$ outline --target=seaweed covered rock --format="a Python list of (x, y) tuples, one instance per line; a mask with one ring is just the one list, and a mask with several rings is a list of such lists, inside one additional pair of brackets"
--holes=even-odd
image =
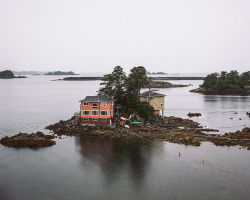
[(50, 139), (54, 139), (55, 137), (50, 135), (46, 135), (41, 132), (36, 132), (38, 133), (33, 133), (29, 134), (25, 133), (20, 133), (15, 135), (11, 137), (6, 136), (0, 140), (0, 143), (6, 146), (15, 147), (40, 147), (51, 146), (55, 144), (56, 144), (56, 142)]
[(166, 124), (168, 124), (174, 126), (180, 126), (188, 128), (201, 128), (200, 124), (191, 120), (187, 119), (183, 119), (178, 117), (170, 116), (171, 117), (166, 118)]
[(192, 117), (197, 117), (201, 116), (201, 113), (188, 113), (187, 116)]

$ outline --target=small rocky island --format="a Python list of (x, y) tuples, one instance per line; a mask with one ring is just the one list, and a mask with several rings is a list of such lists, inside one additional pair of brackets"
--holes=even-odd
[(178, 84), (173, 84), (169, 82), (165, 81), (150, 81), (150, 83), (148, 84), (146, 84), (142, 87), (145, 88), (172, 88), (183, 87), (187, 87), (191, 85), (189, 84), (190, 85)]
[(166, 117), (156, 116), (155, 118), (145, 122), (139, 125), (130, 125), (129, 129), (124, 126), (117, 126), (113, 127), (105, 126), (82, 126), (80, 120), (74, 117), (68, 120), (62, 120), (57, 123), (47, 126), (46, 128), (54, 132), (58, 136), (76, 136), (96, 138), (111, 139), (120, 139), (124, 140), (131, 139), (140, 139), (150, 141), (158, 140), (187, 145), (200, 146), (201, 142), (208, 141), (213, 143), (217, 146), (234, 146), (238, 145), (249, 150), (250, 150), (250, 128), (245, 128), (242, 130), (231, 133), (219, 134), (209, 134), (204, 132), (208, 131), (212, 131), (217, 132), (217, 130), (211, 129), (207, 130), (202, 128), (199, 123), (193, 121), (188, 119), (184, 119), (172, 116)]
[(184, 119), (172, 116), (167, 117), (156, 116), (151, 120), (145, 121), (141, 124), (130, 124), (129, 128), (123, 125), (107, 126), (82, 126), (80, 119), (75, 117), (68, 120), (62, 120), (54, 124), (48, 126), (45, 128), (53, 131), (53, 135), (46, 135), (41, 132), (33, 133), (29, 134), (25, 133), (20, 133), (11, 137), (5, 137), (0, 140), (0, 143), (6, 146), (13, 147), (44, 147), (56, 144), (56, 142), (52, 140), (57, 137), (61, 140), (61, 136), (76, 136), (86, 138), (106, 139), (133, 140), (157, 141), (165, 141), (173, 143), (196, 146), (200, 146), (202, 142), (207, 141), (211, 142), (217, 146), (239, 146), (250, 150), (250, 128), (247, 127), (239, 131), (222, 134), (210, 134), (206, 132), (211, 131), (217, 132), (218, 131), (213, 129), (206, 130), (200, 124), (189, 119)]
[(7, 136), (1, 139), (0, 142), (2, 144), (6, 146), (13, 147), (43, 147), (50, 146), (56, 144), (56, 142), (51, 139), (54, 139), (55, 137), (50, 135), (46, 135), (41, 132), (36, 132), (38, 133), (33, 133), (29, 134), (25, 133), (20, 133), (14, 136), (10, 137)]
[(214, 95), (212, 94), (233, 95), (250, 95), (250, 71), (239, 74), (239, 72), (235, 71), (227, 72), (223, 71), (219, 74), (220, 73), (214, 73), (210, 74), (206, 77), (205, 78), (203, 83), (200, 87), (196, 89), (190, 90), (190, 92), (193, 92), (205, 94), (209, 94)]
[(1, 79), (5, 79), (20, 78), (28, 78), (25, 76), (15, 76), (13, 72), (10, 70), (4, 70), (6, 71), (1, 71), (0, 73), (0, 77)]

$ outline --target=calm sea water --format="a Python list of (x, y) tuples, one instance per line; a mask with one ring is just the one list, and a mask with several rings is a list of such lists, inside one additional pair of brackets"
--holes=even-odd
[[(51, 147), (35, 149), (21, 148), (11, 148), (0, 145), (0, 199), (127, 199), (249, 199), (250, 195), (249, 187), (250, 183), (250, 151), (237, 147), (217, 147), (206, 141), (199, 147), (180, 145), (163, 142), (131, 141), (84, 139), (77, 137), (65, 137), (56, 140), (57, 144)], [(11, 136), (20, 132), (32, 132), (41, 131), (49, 133), (44, 127), (60, 120), (70, 118), (79, 108), (79, 101), (87, 95), (95, 95), (99, 87), (99, 81), (74, 82), (50, 81), (58, 78), (58, 76), (31, 76), (26, 79), (0, 80), (0, 137)], [(250, 125), (250, 120), (245, 113), (250, 111), (250, 96), (214, 96), (189, 93), (190, 89), (197, 87), (202, 81), (170, 81), (174, 83), (192, 84), (193, 86), (185, 88), (159, 89), (160, 93), (166, 94), (166, 102), (165, 115), (172, 115), (187, 118), (187, 112), (198, 112), (203, 115), (198, 118), (191, 118), (205, 126), (218, 129), (222, 132), (220, 133), (238, 130)]]

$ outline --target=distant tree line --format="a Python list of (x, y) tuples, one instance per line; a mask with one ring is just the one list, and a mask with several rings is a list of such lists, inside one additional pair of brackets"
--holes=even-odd
[(250, 84), (250, 71), (239, 74), (239, 72), (235, 70), (233, 70), (229, 72), (223, 71), (220, 74), (216, 72), (208, 75), (205, 78), (203, 84), (199, 86), (206, 89), (224, 90), (225, 89), (240, 89), (249, 88)]
[(5, 79), (20, 78), (28, 78), (25, 76), (15, 76), (13, 72), (10, 70), (4, 70), (6, 71), (1, 71), (0, 73), (0, 77), (1, 79)]
[(61, 71), (57, 71), (53, 72), (49, 72), (44, 74), (45, 75), (78, 75), (76, 74), (72, 71), (65, 72)]
[(150, 72), (148, 71), (145, 73), (150, 74), (154, 74), (152, 75), (157, 74), (161, 74), (159, 75), (167, 74), (163, 72)]
[(104, 87), (99, 89), (98, 94), (101, 95), (106, 95), (114, 98), (116, 105), (121, 105), (121, 111), (127, 115), (134, 113), (136, 113), (140, 116), (146, 120), (154, 116), (154, 108), (147, 102), (140, 102), (139, 96), (140, 94), (140, 90), (144, 85), (149, 83), (149, 80), (146, 74), (146, 69), (142, 66), (135, 67), (130, 70), (130, 74), (127, 76), (123, 70), (123, 68), (119, 66), (116, 66), (111, 74), (105, 74), (100, 85)]

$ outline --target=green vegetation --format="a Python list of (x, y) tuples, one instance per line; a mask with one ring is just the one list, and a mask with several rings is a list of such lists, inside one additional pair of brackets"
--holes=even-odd
[(122, 67), (116, 66), (111, 74), (105, 74), (102, 80), (103, 81), (100, 85), (105, 87), (100, 88), (98, 92), (99, 95), (105, 95), (113, 97), (116, 105), (121, 105), (121, 112), (127, 115), (134, 113), (137, 113), (141, 117), (147, 120), (153, 116), (154, 116), (154, 108), (147, 102), (140, 102), (139, 97), (140, 93), (140, 89), (142, 88), (144, 84), (148, 84), (149, 80), (146, 74), (146, 69), (141, 66), (135, 67), (130, 70), (130, 74), (127, 77)]
[(250, 71), (239, 74), (240, 73), (235, 70), (233, 70), (228, 73), (224, 71), (223, 70), (220, 74), (216, 72), (216, 73), (209, 74), (207, 77), (206, 76), (202, 85), (200, 85), (201, 88), (217, 90), (234, 89), (240, 89), (249, 88), (250, 84)]
[(72, 71), (65, 72), (61, 71), (57, 71), (53, 72), (49, 72), (44, 74), (45, 75), (79, 75), (77, 74), (76, 74)]

